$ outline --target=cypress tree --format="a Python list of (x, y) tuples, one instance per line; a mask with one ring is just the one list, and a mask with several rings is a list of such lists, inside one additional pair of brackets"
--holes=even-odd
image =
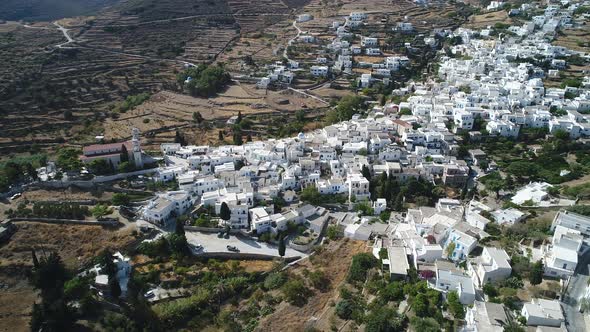
[(283, 236), (281, 236), (281, 238), (279, 240), (278, 252), (281, 257), (284, 257), (286, 250), (286, 245), (285, 240)]

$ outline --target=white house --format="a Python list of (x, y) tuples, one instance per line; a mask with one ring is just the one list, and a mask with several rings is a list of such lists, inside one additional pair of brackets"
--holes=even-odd
[(489, 302), (475, 301), (472, 308), (467, 308), (465, 319), (466, 323), (463, 329), (459, 330), (462, 332), (500, 332), (504, 330), (504, 328), (509, 322), (504, 306), (501, 304)]
[(406, 22), (399, 22), (395, 25), (397, 26), (393, 28), (394, 31), (409, 32), (413, 31), (414, 29), (412, 23)]
[(473, 304), (475, 300), (475, 290), (473, 282), (471, 278), (463, 273), (461, 270), (457, 269), (453, 263), (445, 261), (438, 260), (435, 262), (436, 276), (435, 284), (429, 283), (429, 286), (444, 293), (447, 293), (451, 291), (455, 291), (458, 293), (460, 302), (465, 305)]
[(484, 247), (481, 256), (471, 261), (468, 267), (474, 282), (477, 287), (482, 287), (486, 283), (493, 283), (510, 277), (511, 272), (512, 270), (509, 261), (510, 259), (505, 250), (491, 247)]
[(378, 48), (369, 48), (365, 49), (365, 54), (371, 56), (378, 56), (382, 54), (380, 49)]
[(297, 22), (301, 22), (300, 23), (309, 21), (313, 19), (313, 16), (311, 14), (305, 13), (304, 14), (300, 14), (297, 18)]
[(362, 12), (351, 12), (349, 15), (349, 19), (352, 21), (361, 21), (367, 18), (368, 17), (366, 13)]
[(378, 39), (373, 37), (362, 37), (361, 40), (361, 46), (364, 47), (373, 47), (378, 46)]
[(487, 122), (486, 129), (489, 133), (493, 135), (497, 135), (505, 137), (518, 137), (520, 127), (517, 125), (509, 121), (499, 120)]
[(257, 207), (249, 210), (250, 217), (251, 221), (251, 230), (257, 232), (255, 233), (260, 234), (271, 230), (272, 225), (272, 221), (270, 216), (268, 212), (262, 207)]
[(447, 255), (450, 260), (457, 261), (464, 260), (469, 254), (477, 245), (477, 238), (457, 229), (452, 228), (444, 243), (445, 250), (449, 250), (449, 246), (454, 246), (453, 252), (447, 252)]
[(585, 237), (590, 237), (590, 217), (585, 216), (568, 211), (562, 210), (557, 213), (552, 223), (551, 230), (554, 231), (558, 225), (559, 226), (579, 231)]
[(511, 208), (506, 209), (501, 209), (490, 212), (496, 222), (501, 225), (507, 224), (508, 225), (513, 225), (523, 220), (526, 216), (526, 214), (517, 209)]
[(540, 299), (532, 299), (531, 303), (525, 303), (520, 314), (526, 319), (526, 324), (530, 326), (543, 326), (560, 327), (564, 319), (564, 317), (561, 306), (559, 301)]
[(316, 76), (327, 76), (329, 70), (327, 66), (312, 66), (310, 69), (310, 71), (311, 75)]
[(517, 191), (515, 195), (511, 198), (511, 202), (515, 204), (520, 205), (524, 204), (527, 202), (531, 202), (535, 205), (539, 205), (543, 202), (548, 200), (550, 197), (548, 193), (549, 188), (554, 187), (550, 184), (545, 182), (531, 182)]
[(349, 189), (349, 201), (353, 196), (358, 201), (366, 200), (370, 198), (369, 186), (369, 182), (363, 175), (356, 173), (354, 174), (348, 174), (346, 181), (346, 183)]
[(374, 211), (374, 215), (379, 215), (386, 210), (387, 206), (387, 202), (385, 198), (377, 198), (377, 200), (372, 203), (372, 207)]
[(545, 258), (544, 266), (546, 275), (555, 277), (566, 278), (574, 274), (578, 261), (578, 257), (583, 243), (583, 237), (578, 230), (571, 229), (558, 225), (555, 228), (551, 244), (546, 250), (548, 254)]

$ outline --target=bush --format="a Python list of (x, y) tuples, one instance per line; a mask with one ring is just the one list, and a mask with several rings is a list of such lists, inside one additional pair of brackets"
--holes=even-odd
[(226, 72), (222, 66), (212, 65), (199, 65), (199, 66), (186, 69), (184, 72), (178, 75), (177, 80), (179, 83), (184, 85), (189, 76), (192, 80), (185, 85), (191, 95), (196, 96), (208, 97), (218, 92), (228, 84), (231, 79), (230, 75)]
[(400, 301), (404, 299), (404, 292), (403, 288), (404, 288), (402, 283), (394, 281), (386, 286), (382, 291), (380, 295), (384, 300), (389, 301)]
[(338, 227), (340, 226), (332, 225), (330, 225), (327, 229), (326, 236), (331, 240), (336, 240), (340, 238), (342, 238), (343, 234), (342, 230)]
[(347, 282), (364, 282), (367, 276), (368, 270), (377, 266), (378, 262), (376, 258), (370, 253), (361, 253), (353, 256), (351, 266), (348, 273), (347, 278)]
[(313, 287), (323, 292), (327, 291), (330, 287), (330, 279), (326, 276), (324, 272), (320, 270), (318, 270), (311, 272), (308, 276), (310, 280)]
[(498, 295), (498, 291), (492, 284), (488, 283), (487, 283), (483, 286), (483, 290), (486, 295), (490, 297), (497, 297)]
[(141, 93), (141, 94), (129, 96), (121, 103), (117, 106), (115, 107), (115, 111), (119, 112), (124, 113), (135, 108), (136, 107), (140, 105), (150, 98), (150, 94), (148, 93)]
[(130, 198), (128, 194), (124, 193), (115, 193), (111, 201), (113, 205), (121, 206), (122, 205), (128, 205), (130, 202)]
[(286, 301), (293, 305), (299, 306), (303, 306), (307, 303), (308, 297), (313, 293), (305, 285), (303, 281), (299, 279), (294, 279), (296, 280), (291, 280), (284, 284), (282, 288), (282, 291)]
[(347, 320), (350, 319), (354, 308), (354, 304), (349, 300), (341, 300), (336, 306), (335, 311), (339, 318)]
[(465, 311), (464, 306), (460, 303), (458, 294), (456, 291), (452, 291), (448, 293), (447, 298), (448, 306), (449, 310), (453, 315), (455, 318), (462, 319), (465, 317)]
[(269, 274), (265, 279), (263, 285), (265, 289), (270, 290), (276, 289), (282, 286), (287, 280), (287, 279), (286, 275), (280, 272), (276, 272)]

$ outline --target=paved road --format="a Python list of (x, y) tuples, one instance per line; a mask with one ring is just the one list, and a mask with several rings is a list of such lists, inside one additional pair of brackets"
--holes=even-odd
[(567, 329), (572, 332), (585, 331), (590, 331), (590, 327), (586, 325), (586, 321), (583, 316), (579, 311), (579, 299), (585, 294), (588, 283), (589, 275), (590, 253), (587, 253), (581, 257), (577, 267), (576, 274), (571, 279), (565, 296), (562, 301)]
[[(240, 251), (240, 253), (246, 253), (278, 256), (278, 249), (276, 246), (265, 243), (255, 241), (247, 238), (231, 235), (229, 239), (219, 238), (216, 233), (186, 232), (187, 241), (193, 245), (201, 244), (204, 247), (202, 252), (207, 253), (231, 253), (226, 247), (228, 245), (236, 246)], [(285, 254), (285, 257), (308, 256), (305, 254), (287, 247)]]

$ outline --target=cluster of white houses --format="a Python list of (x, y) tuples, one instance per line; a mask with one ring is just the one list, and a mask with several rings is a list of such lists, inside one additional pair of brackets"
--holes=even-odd
[[(161, 167), (155, 177), (159, 181), (177, 181), (179, 190), (161, 194), (143, 209), (143, 218), (156, 224), (166, 224), (195, 206), (211, 207), (219, 214), (223, 202), (230, 208), (231, 218), (226, 222), (230, 227), (260, 234), (285, 229), (289, 223), (303, 224), (320, 233), (330, 214), (326, 209), (298, 203), (276, 214), (271, 202), (279, 196), (287, 203), (298, 202), (297, 191), (310, 186), (316, 187), (320, 195), (345, 195), (349, 202), (370, 200), (369, 181), (363, 174), (363, 168), (375, 175), (387, 173), (401, 183), (418, 178), (438, 184), (462, 188), (470, 178), (470, 168), (466, 161), (457, 158), (460, 141), (459, 131), (470, 131), (474, 139), (477, 135), (473, 129), (479, 123), (491, 135), (517, 137), (521, 128), (546, 128), (552, 133), (564, 129), (573, 138), (590, 135), (588, 116), (579, 113), (590, 110), (590, 86), (555, 88), (545, 88), (541, 79), (550, 73), (521, 59), (532, 57), (548, 59), (556, 71), (564, 67), (560, 60), (576, 55), (573, 51), (551, 45), (547, 39), (560, 27), (571, 23), (573, 8), (565, 6), (556, 12), (552, 10), (524, 25), (510, 28), (511, 34), (496, 38), (486, 29), (479, 31), (460, 29), (448, 34), (462, 39), (440, 63), (439, 80), (395, 90), (395, 94), (409, 96), (405, 102), (373, 107), (367, 114), (295, 137), (213, 147), (164, 144), (160, 147), (169, 166)], [(388, 250), (383, 262), (393, 278), (405, 278), (411, 266), (427, 277), (429, 286), (443, 293), (456, 291), (462, 304), (471, 305), (466, 318), (466, 331), (496, 330), (506, 318), (502, 305), (476, 301), (476, 292), (488, 283), (496, 283), (511, 276), (512, 270), (509, 256), (503, 249), (483, 246), (481, 253), (473, 258), (473, 250), (489, 235), (484, 231), (489, 223), (514, 225), (527, 216), (516, 209), (494, 209), (477, 200), (465, 205), (459, 200), (440, 199), (434, 207), (418, 207), (409, 209), (401, 221), (393, 223), (385, 232), (387, 240), (377, 246)], [(590, 231), (590, 219), (570, 212), (559, 212), (553, 221), (553, 240), (541, 251), (546, 275), (565, 279), (572, 275), (580, 255), (585, 252)], [(363, 24), (367, 14), (351, 13), (344, 23), (334, 22), (337, 37), (329, 46), (338, 59), (333, 67), (343, 71), (352, 66), (352, 55), (379, 48), (377, 38), (362, 37), (360, 46), (350, 45), (345, 39), (353, 28)], [(521, 310), (529, 325), (559, 326), (564, 319), (558, 303), (535, 299)], [(348, 224), (344, 233), (351, 238), (368, 240), (372, 234), (366, 231), (373, 216), (365, 216), (360, 221)], [(378, 69), (397, 70), (408, 63), (406, 57), (390, 57)], [(268, 81), (293, 79), (286, 68), (277, 63)], [(468, 159), (475, 165), (482, 164), (486, 157), (482, 150), (470, 150)], [(378, 197), (371, 205), (377, 215), (386, 209), (387, 201)], [(330, 68), (322, 62), (311, 69), (313, 75), (325, 75)], [(314, 19), (305, 14), (298, 17), (298, 23)], [(407, 24), (401, 23), (395, 29), (412, 29)], [(409, 110), (409, 115), (398, 116), (403, 109)], [(525, 12), (532, 7), (523, 5), (520, 10)], [(465, 268), (457, 267), (464, 260)]]
[[(307, 32), (300, 32), (296, 39), (290, 41), (288, 46), (296, 46), (296, 43), (311, 44), (322, 44), (320, 54), (314, 63), (308, 66), (309, 74), (316, 77), (327, 77), (331, 72), (352, 74), (353, 66), (371, 69), (371, 73), (362, 74), (358, 79), (359, 87), (369, 87), (374, 81), (381, 81), (388, 85), (392, 73), (410, 64), (409, 58), (403, 55), (384, 56), (379, 38), (368, 36), (362, 36), (355, 33), (361, 26), (365, 25), (368, 15), (363, 12), (352, 12), (347, 16), (343, 17), (341, 21), (333, 21), (329, 28), (334, 31), (334, 37), (326, 44), (324, 39), (317, 38), (315, 34)], [(295, 72), (299, 72), (304, 70), (297, 61), (288, 60), (286, 64), (279, 62), (269, 67), (269, 75), (262, 77), (256, 85), (260, 88), (266, 88), (273, 82), (288, 84), (292, 82)], [(355, 62), (354, 57), (362, 55), (383, 57), (383, 61), (379, 63), (371, 63), (359, 61)], [(412, 24), (407, 22), (400, 22), (392, 29), (395, 31), (410, 32), (414, 30)], [(312, 15), (304, 13), (297, 17), (296, 23), (302, 23), (314, 20)], [(353, 37), (360, 37), (360, 43), (352, 43)]]

